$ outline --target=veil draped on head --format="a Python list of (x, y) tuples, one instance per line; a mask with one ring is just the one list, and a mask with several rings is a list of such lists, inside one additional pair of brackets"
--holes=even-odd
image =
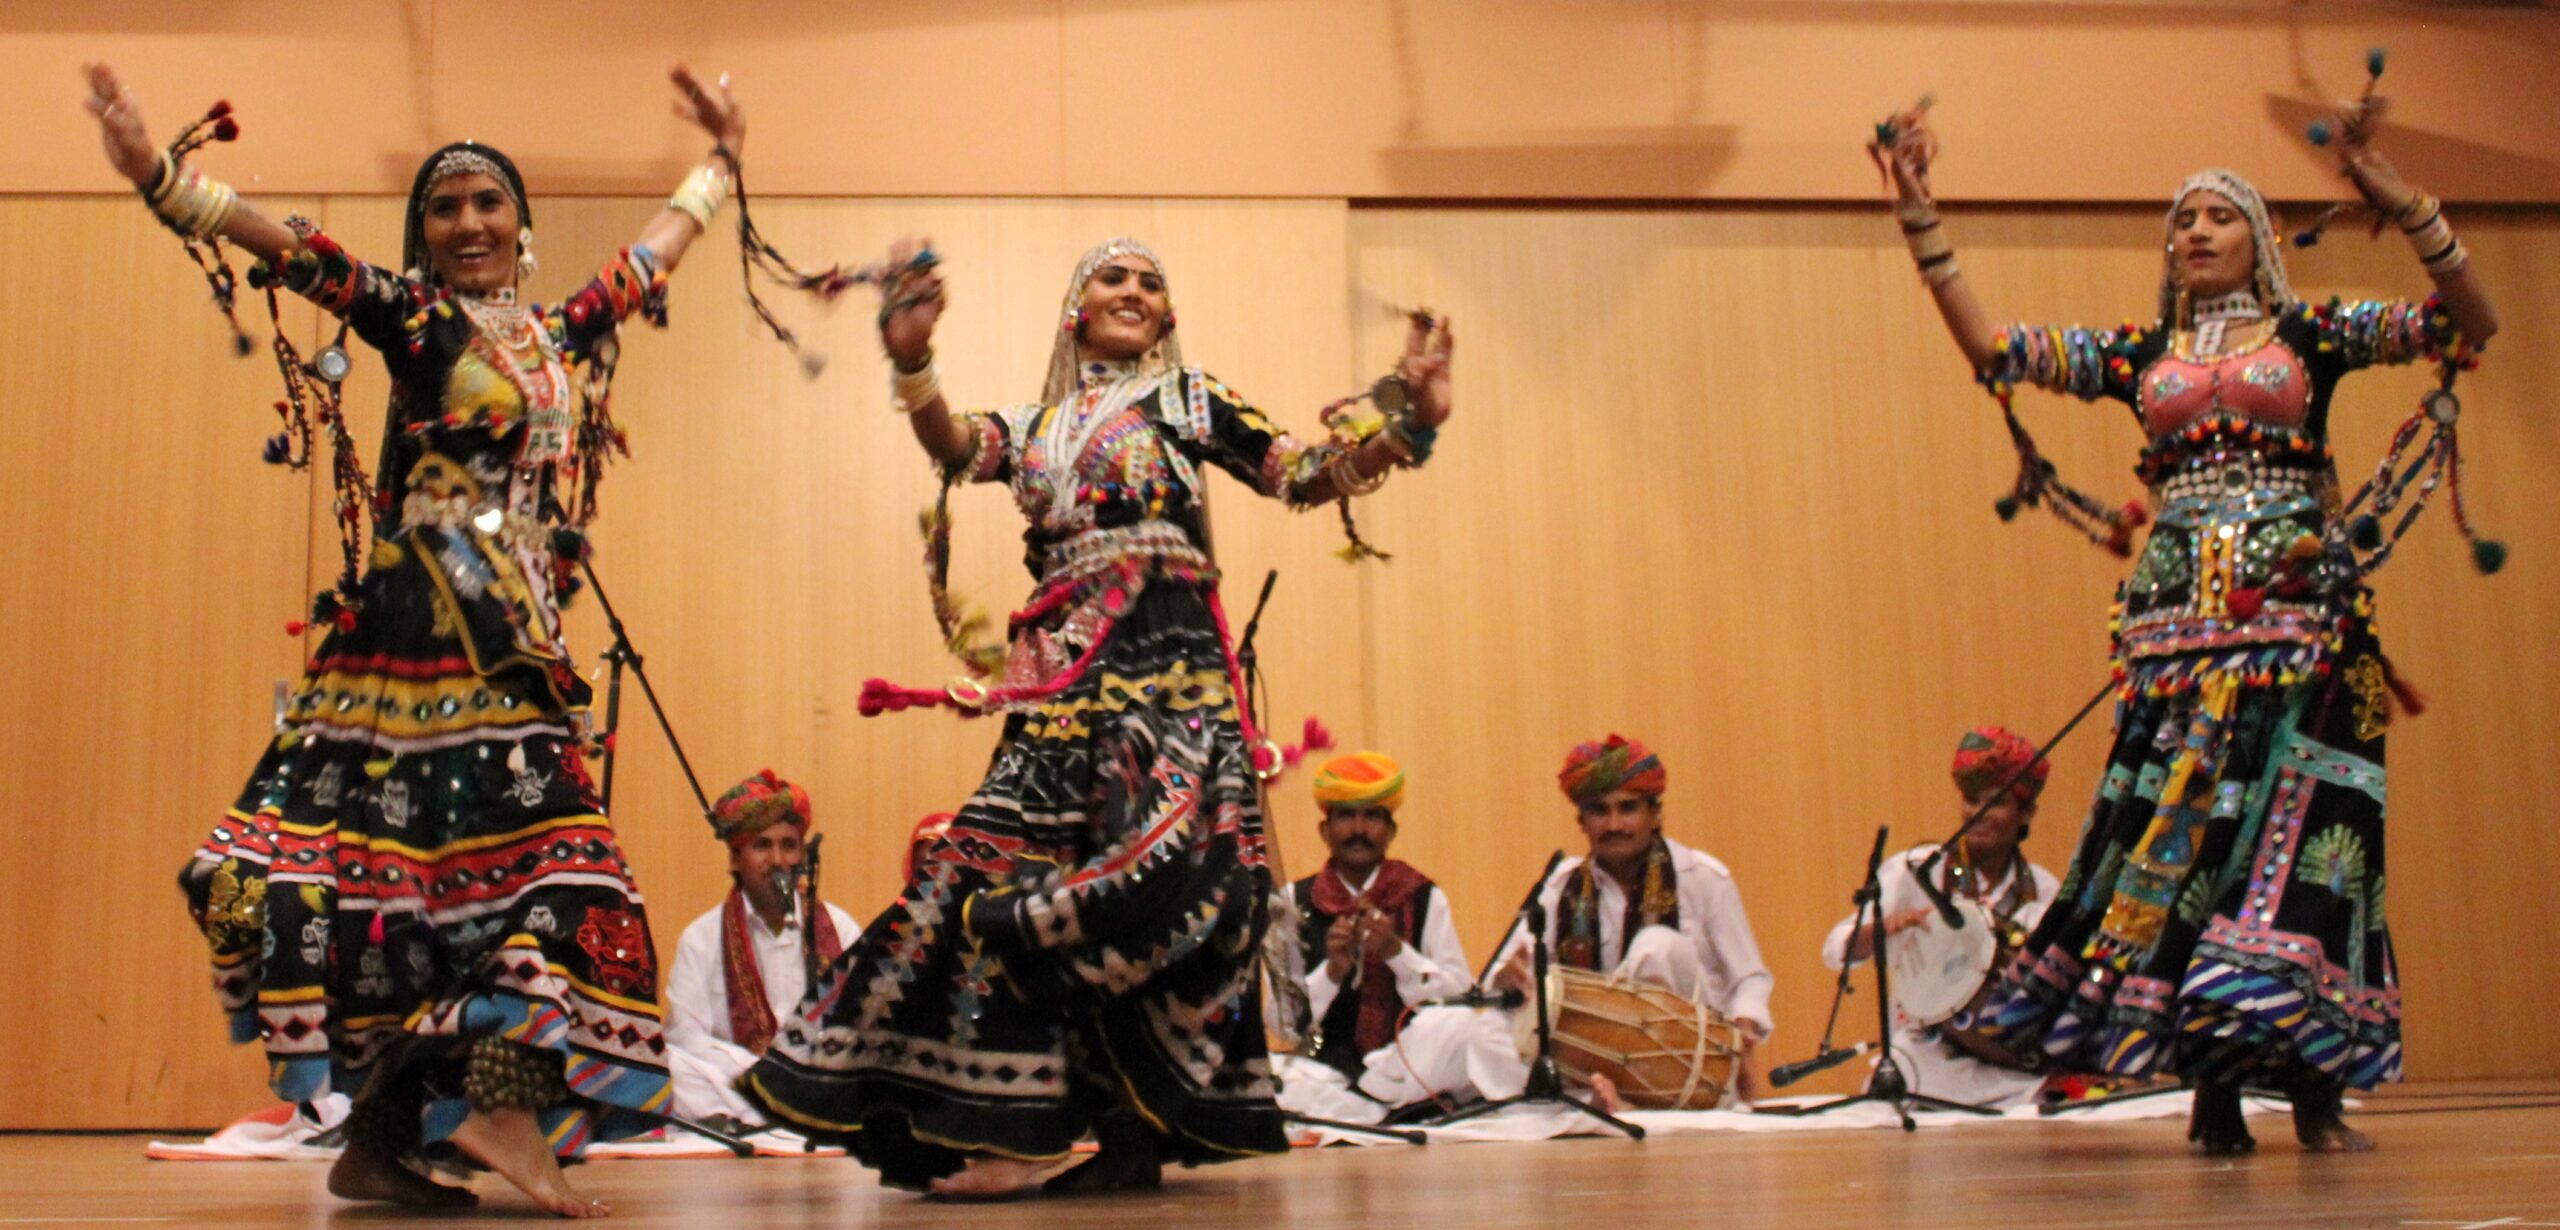
[[(1041, 404), (1054, 405), (1075, 392), (1079, 386), (1078, 359), (1078, 315), (1086, 284), (1102, 266), (1119, 255), (1138, 255), (1153, 264), (1159, 276), (1167, 278), (1167, 323), (1172, 319), (1169, 284), (1163, 260), (1136, 238), (1121, 235), (1089, 249), (1078, 262), (1062, 300), (1059, 329), (1048, 366)], [(1180, 350), (1168, 324), (1160, 333), (1157, 343), (1141, 361), (1142, 370), (1174, 370), (1183, 366)]]
[(497, 148), (467, 140), (446, 145), (428, 156), (420, 166), (408, 196), (404, 219), (402, 268), (421, 281), (433, 281), (433, 271), (428, 263), (423, 227), (426, 202), (436, 184), (453, 176), (474, 173), (488, 174), (497, 179), (510, 196), (519, 214), (519, 227), (530, 228), (532, 224), (528, 197), (522, 176), (512, 161)]
[[(2174, 237), (2177, 213), (2191, 195), (2204, 190), (2229, 200), (2247, 218), (2254, 245), (2253, 288), (2264, 311), (2272, 316), (2295, 299), (2283, 264), (2279, 237), (2261, 193), (2246, 180), (2228, 169), (2212, 168), (2190, 175), (2173, 197), (2163, 224), (2166, 232)], [(2160, 319), (2165, 328), (2185, 327), (2178, 310), (2179, 289), (2176, 256), (2173, 242), (2164, 245), (2163, 270), (2160, 291)]]

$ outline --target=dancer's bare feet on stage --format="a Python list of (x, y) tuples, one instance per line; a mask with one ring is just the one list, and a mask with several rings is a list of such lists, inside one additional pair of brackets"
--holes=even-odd
[(602, 1201), (586, 1198), (567, 1182), (532, 1110), (515, 1108), (473, 1112), (453, 1131), (452, 1143), (502, 1176), (545, 1210), (565, 1218), (609, 1217), (612, 1209)]
[(1048, 1179), (1041, 1189), (1048, 1195), (1075, 1196), (1134, 1190), (1156, 1190), (1162, 1186), (1162, 1152), (1155, 1132), (1126, 1111), (1115, 1110), (1096, 1122), (1095, 1135), (1101, 1146), (1097, 1154), (1082, 1164)]
[(2323, 1080), (2304, 1080), (2296, 1083), (2291, 1093), (2297, 1138), (2306, 1151), (2318, 1153), (2361, 1153), (2373, 1151), (2377, 1146), (2371, 1138), (2349, 1127), (2343, 1119), (2343, 1091), (2336, 1083)]
[(479, 1198), (467, 1188), (441, 1185), (376, 1150), (349, 1145), (332, 1166), (327, 1179), (329, 1193), (349, 1201), (384, 1202), (415, 1208), (460, 1208), (476, 1206)]
[(1021, 1198), (1039, 1194), (1043, 1183), (1063, 1165), (1063, 1160), (1033, 1161), (977, 1153), (969, 1157), (960, 1173), (931, 1180), (930, 1194), (941, 1199), (963, 1201), (991, 1201)]
[(2196, 1144), (2200, 1152), (2209, 1156), (2240, 1156), (2254, 1152), (2256, 1142), (2246, 1126), (2239, 1087), (2231, 1084), (2206, 1083), (2196, 1086), (2188, 1140)]
[(1613, 1080), (1608, 1076), (1595, 1073), (1590, 1077), (1591, 1089), (1591, 1102), (1595, 1108), (1606, 1114), (1617, 1114), (1625, 1110), (1625, 1105)]

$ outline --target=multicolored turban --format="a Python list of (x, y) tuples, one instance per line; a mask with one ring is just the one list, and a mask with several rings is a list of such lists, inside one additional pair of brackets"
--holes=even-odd
[(2036, 746), (2020, 736), (1998, 725), (1985, 725), (1966, 733), (1955, 751), (1951, 770), (1956, 786), (1969, 798), (1994, 788), (2017, 774), (2011, 791), (2020, 802), (2032, 803), (2038, 798), (2051, 772), (2050, 760), (2039, 757)]
[(1658, 758), (1643, 743), (1612, 733), (1603, 740), (1582, 743), (1571, 751), (1557, 779), (1564, 792), (1577, 806), (1621, 789), (1658, 798), (1667, 788), (1667, 772)]
[(1319, 806), (1328, 811), (1338, 807), (1381, 807), (1392, 813), (1399, 808), (1404, 796), (1406, 777), (1398, 762), (1382, 753), (1364, 751), (1333, 758), (1324, 764), (1313, 781), (1313, 797)]
[(812, 823), (812, 808), (807, 790), (777, 777), (770, 768), (759, 771), (722, 795), (713, 806), (711, 819), (716, 835), (735, 849), (777, 823), (796, 823), (806, 830)]

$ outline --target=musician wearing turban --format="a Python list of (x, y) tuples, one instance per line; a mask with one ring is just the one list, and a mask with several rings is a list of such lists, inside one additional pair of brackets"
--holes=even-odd
[(734, 1082), (766, 1051), (781, 1020), (795, 1010), (807, 986), (809, 945), (823, 967), (859, 929), (849, 914), (828, 903), (808, 936), (803, 933), (806, 899), (797, 882), (813, 820), (808, 791), (766, 769), (721, 795), (711, 813), (715, 834), (727, 844), (734, 887), (723, 904), (694, 920), (683, 932), (667, 986), (668, 1056), (677, 1113), (685, 1118), (759, 1126), (765, 1116), (735, 1089)]
[(1379, 752), (1360, 752), (1327, 760), (1315, 779), (1315, 804), (1325, 812), (1317, 828), (1329, 853), (1323, 869), (1289, 887), (1298, 904), (1299, 940), (1307, 973), (1307, 999), (1317, 1022), (1307, 1055), (1292, 1056), (1280, 1067), (1282, 1107), (1329, 1119), (1376, 1120), (1390, 1107), (1454, 1089), (1416, 1089), (1398, 1061), (1397, 1032), (1404, 1030), (1406, 1049), (1437, 1046), (1414, 1035), (1426, 1018), (1406, 1012), (1429, 1001), (1465, 993), (1471, 976), (1445, 892), (1409, 864), (1387, 856), (1405, 798), (1404, 767)]
[[(1980, 908), (1967, 914), (1991, 919), (2004, 956), (2038, 923), (2059, 889), (2055, 875), (2025, 859), (2019, 850), (2052, 767), (2031, 742), (1999, 726), (1982, 726), (1964, 734), (1955, 750), (1951, 773), (1960, 806), (1952, 811), (1954, 821), (1982, 811), (1957, 846), (1939, 859), (1934, 873), (1951, 898)], [(2030, 1104), (2043, 1083), (2040, 1073), (1986, 1063), (1946, 1041), (1938, 1025), (1922, 1025), (1897, 1016), (1893, 1051), (1911, 1089), (1937, 1098), (1995, 1108)], [(1916, 928), (1929, 933), (1945, 926), (1917, 877), (1938, 846), (1923, 842), (1878, 867), (1883, 922), (1889, 941)], [(1823, 959), (1832, 970), (1870, 957), (1873, 933), (1852, 927), (1854, 916), (1840, 920), (1824, 942)], [(1897, 1000), (1907, 977), (1946, 977), (1942, 970), (1910, 975), (1895, 967)], [(1969, 1021), (1961, 1014), (1944, 1024), (1960, 1027)], [(1997, 971), (1997, 958), (1983, 973), (1986, 978)]]
[[(1556, 964), (1663, 986), (1734, 1021), (1750, 1044), (1765, 1038), (1773, 1025), (1768, 1002), (1773, 985), (1730, 871), (1721, 861), (1662, 834), (1667, 772), (1660, 758), (1643, 743), (1614, 734), (1573, 748), (1559, 774), (1559, 786), (1574, 806), (1586, 846), (1585, 856), (1561, 859), (1540, 888), (1552, 958)], [(1529, 989), (1529, 940), (1515, 928), (1494, 973), (1498, 987)]]

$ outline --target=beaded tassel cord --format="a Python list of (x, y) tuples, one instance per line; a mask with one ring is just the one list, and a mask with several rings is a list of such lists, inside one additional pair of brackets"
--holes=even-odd
[[(184, 249), (206, 279), (215, 302), (231, 332), (234, 354), (244, 358), (255, 346), (236, 318), (236, 296), (238, 281), (229, 264), (222, 239), (213, 235), (200, 241), (184, 231), (178, 231)], [(218, 100), (204, 115), (181, 131), (168, 147), (165, 168), (173, 176), (188, 155), (210, 143), (235, 141), (241, 131), (228, 100)]]

